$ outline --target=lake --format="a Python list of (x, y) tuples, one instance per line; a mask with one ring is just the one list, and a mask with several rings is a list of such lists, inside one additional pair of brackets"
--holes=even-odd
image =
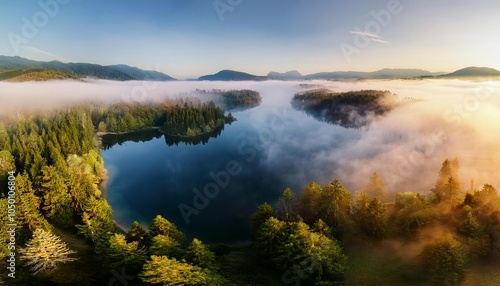
[[(474, 83), (459, 84), (452, 81), (401, 82), (397, 81), (305, 82), (311, 86), (299, 86), (298, 82), (273, 82), (221, 83), (170, 83), (179, 91), (189, 92), (197, 88), (246, 88), (260, 92), (263, 100), (260, 106), (248, 110), (232, 112), (238, 120), (210, 137), (190, 142), (180, 142), (154, 132), (133, 135), (114, 141), (122, 141), (101, 152), (108, 172), (107, 199), (112, 207), (115, 222), (127, 228), (135, 219), (145, 226), (159, 213), (172, 222), (190, 238), (196, 237), (207, 243), (243, 243), (250, 239), (249, 218), (259, 205), (266, 201), (274, 205), (285, 188), (290, 187), (298, 194), (305, 185), (313, 180), (323, 185), (338, 177), (351, 192), (362, 188), (371, 173), (376, 171), (386, 180), (389, 191), (402, 191), (431, 188), (442, 161), (447, 157), (459, 156), (464, 144), (445, 145), (466, 135), (462, 129), (470, 129), (467, 124), (455, 130), (441, 118), (446, 106), (431, 103), (434, 90), (460, 91), (460, 97), (474, 92)], [(372, 88), (396, 92), (401, 97), (418, 97), (426, 100), (396, 109), (383, 118), (378, 119), (368, 126), (360, 129), (348, 129), (323, 122), (291, 107), (290, 102), (295, 92), (311, 88), (321, 85), (339, 91), (356, 90)], [(486, 179), (483, 174), (497, 165), (495, 160), (491, 165), (478, 165), (479, 171), (470, 174), (479, 183)], [(462, 162), (477, 162), (470, 150)], [(473, 142), (486, 144), (481, 136)], [(169, 82), (161, 86), (168, 90)], [(204, 190), (209, 193), (200, 198)], [(427, 138), (438, 138), (433, 141)]]

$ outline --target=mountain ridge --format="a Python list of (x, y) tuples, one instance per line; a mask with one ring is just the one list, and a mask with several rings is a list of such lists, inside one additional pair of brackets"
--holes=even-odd
[(65, 63), (58, 61), (47, 61), (49, 62), (31, 60), (17, 56), (12, 57), (0, 55), (0, 69), (22, 69), (41, 68), (58, 71), (72, 73), (82, 77), (92, 77), (102, 79), (123, 81), (134, 80), (151, 80), (166, 81), (175, 80), (174, 78), (160, 72), (144, 70), (126, 65), (113, 65), (105, 66), (97, 64), (85, 63), (72, 63), (74, 62)]

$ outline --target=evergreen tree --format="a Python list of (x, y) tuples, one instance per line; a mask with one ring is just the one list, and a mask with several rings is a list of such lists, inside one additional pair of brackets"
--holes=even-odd
[(33, 234), (33, 238), (26, 244), (26, 247), (19, 250), (22, 259), (26, 261), (26, 265), (30, 267), (34, 274), (50, 269), (55, 268), (62, 264), (76, 260), (77, 259), (69, 256), (77, 252), (70, 250), (64, 242), (57, 236), (49, 232), (47, 232), (41, 229), (36, 229)]
[(379, 177), (377, 173), (375, 172), (370, 176), (368, 184), (366, 188), (366, 194), (371, 197), (374, 197), (379, 199), (383, 202), (386, 198), (387, 194), (384, 188), (384, 184), (383, 180)]
[(215, 254), (205, 245), (198, 239), (194, 238), (188, 247), (186, 253), (186, 257), (187, 261), (194, 265), (201, 267), (206, 269), (213, 270), (217, 269), (215, 259)]
[(149, 232), (152, 237), (153, 237), (160, 234), (168, 236), (179, 242), (181, 245), (184, 244), (185, 240), (185, 236), (182, 232), (177, 229), (175, 225), (160, 215), (157, 215), (153, 220), (150, 226), (149, 227)]
[(108, 255), (111, 260), (112, 266), (119, 269), (123, 267), (135, 270), (133, 271), (138, 271), (145, 262), (147, 258), (145, 250), (139, 246), (139, 242), (135, 241), (128, 243), (126, 240), (124, 235), (115, 233), (109, 240), (109, 246)]
[(263, 203), (251, 217), (251, 228), (253, 235), (257, 234), (257, 233), (260, 228), (269, 218), (277, 216), (276, 212), (272, 207), (272, 206), (267, 203)]
[(135, 221), (134, 221), (130, 227), (127, 233), (126, 237), (127, 241), (131, 242), (135, 241), (141, 243), (146, 239), (146, 232), (139, 222)]

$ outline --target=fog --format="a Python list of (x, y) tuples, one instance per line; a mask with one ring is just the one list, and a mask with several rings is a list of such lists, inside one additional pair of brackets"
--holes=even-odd
[[(486, 81), (433, 80), (312, 81), (308, 83), (339, 91), (369, 89), (388, 90), (397, 94), (400, 99), (411, 98), (421, 100), (402, 105), (380, 118), (373, 118), (369, 125), (359, 130), (348, 129), (320, 122), (321, 128), (307, 128), (310, 118), (303, 120), (294, 116), (297, 111), (290, 108), (290, 100), (294, 93), (305, 90), (298, 82), (267, 81), (263, 82), (198, 82), (190, 81), (168, 82), (119, 82), (87, 79), (80, 81), (58, 81), (15, 83), (0, 82), (0, 117), (17, 117), (28, 112), (52, 110), (87, 101), (108, 103), (117, 101), (136, 102), (155, 101), (186, 96), (197, 96), (194, 89), (252, 89), (260, 92), (263, 97), (262, 108), (266, 115), (252, 118), (251, 123), (256, 130), (266, 130), (259, 139), (266, 155), (261, 163), (271, 170), (281, 173), (291, 185), (303, 185), (312, 180), (324, 184), (338, 177), (349, 190), (355, 191), (363, 188), (372, 172), (376, 172), (385, 180), (388, 191), (429, 191), (435, 182), (440, 166), (444, 159), (458, 157), (462, 165), (459, 174), (463, 189), (468, 189), (472, 178), (477, 189), (486, 182), (500, 188), (500, 145), (500, 81)], [(306, 130), (299, 136), (289, 130)]]

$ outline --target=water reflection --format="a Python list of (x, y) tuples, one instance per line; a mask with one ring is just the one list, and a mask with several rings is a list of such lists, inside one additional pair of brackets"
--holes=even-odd
[(126, 142), (133, 142), (137, 143), (142, 142), (147, 142), (152, 140), (157, 139), (163, 136), (167, 146), (178, 146), (179, 144), (196, 145), (202, 144), (203, 145), (207, 144), (211, 138), (216, 138), (221, 134), (224, 129), (224, 125), (216, 128), (211, 132), (209, 133), (191, 137), (184, 137), (174, 136), (168, 135), (162, 132), (157, 128), (152, 128), (140, 130), (132, 132), (117, 134), (106, 134), (102, 136), (102, 150), (108, 150), (116, 145), (121, 145)]

